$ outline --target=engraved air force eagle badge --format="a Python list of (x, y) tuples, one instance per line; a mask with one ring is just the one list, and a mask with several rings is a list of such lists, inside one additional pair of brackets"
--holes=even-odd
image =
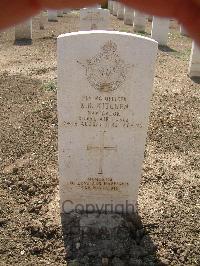
[(80, 65), (84, 67), (86, 71), (86, 76), (88, 81), (92, 87), (102, 92), (108, 92), (116, 90), (120, 87), (126, 79), (128, 75), (129, 70), (132, 66), (126, 63), (121, 59), (117, 49), (117, 45), (110, 40), (104, 44), (101, 48), (99, 53), (95, 56), (88, 59), (84, 62), (77, 61)]

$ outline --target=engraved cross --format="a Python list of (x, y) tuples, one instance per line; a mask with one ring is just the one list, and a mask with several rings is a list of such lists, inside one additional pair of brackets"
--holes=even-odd
[(95, 150), (99, 151), (100, 155), (99, 163), (99, 167), (98, 174), (103, 174), (103, 168), (104, 152), (106, 151), (113, 150), (117, 151), (117, 146), (108, 146), (104, 144), (105, 142), (105, 135), (106, 131), (102, 131), (104, 132), (101, 132), (100, 141), (100, 145), (95, 146), (91, 145), (87, 145), (87, 150)]

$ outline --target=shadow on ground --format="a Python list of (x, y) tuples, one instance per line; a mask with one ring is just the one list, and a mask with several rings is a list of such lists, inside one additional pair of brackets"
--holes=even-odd
[[(149, 235), (147, 226), (144, 227), (139, 216), (135, 214), (130, 214), (98, 213), (71, 213), (69, 214), (62, 214), (61, 217), (62, 226), (64, 241), (66, 252), (66, 259), (69, 266), (76, 265), (114, 265), (112, 266), (121, 265), (146, 266), (165, 265), (160, 262), (156, 256), (156, 248)], [(157, 225), (149, 225), (149, 227), (155, 226)]]
[(166, 45), (159, 45), (158, 47), (160, 51), (167, 52), (178, 52), (176, 50)]
[(14, 41), (14, 45), (21, 46), (33, 45), (32, 44), (32, 40), (30, 39), (19, 39), (21, 40), (16, 40)]
[(191, 77), (191, 80), (196, 83), (199, 84), (200, 84), (200, 77)]

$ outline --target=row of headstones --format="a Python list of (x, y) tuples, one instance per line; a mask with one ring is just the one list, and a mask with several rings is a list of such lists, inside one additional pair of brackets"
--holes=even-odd
[[(124, 23), (128, 25), (133, 25), (136, 32), (140, 32), (145, 31), (145, 27), (147, 15), (137, 11), (134, 12), (134, 10), (124, 5), (119, 2), (113, 1), (109, 1), (109, 6), (110, 12), (106, 9), (96, 8), (85, 8), (80, 11), (80, 30), (90, 30), (94, 29), (101, 30), (110, 30), (110, 14), (111, 13), (115, 15), (120, 19), (124, 19)], [(154, 17), (153, 20), (152, 34), (151, 38), (155, 40), (161, 45), (166, 45), (168, 37), (170, 20), (169, 19), (165, 19)]]
[[(134, 31), (145, 31), (145, 24), (147, 16), (145, 14), (135, 11), (131, 8), (127, 7), (120, 3), (115, 1), (109, 1), (109, 8), (111, 13), (121, 19), (124, 19), (124, 23), (128, 25), (134, 25)], [(88, 30), (90, 26), (86, 26), (87, 22), (85, 23), (83, 22), (89, 20), (88, 16), (95, 21), (94, 26), (98, 23), (97, 29), (109, 29), (109, 13), (104, 9), (96, 9), (96, 13), (92, 8), (89, 15), (88, 10), (91, 10), (86, 8), (81, 10), (80, 19), (81, 19), (80, 30), (85, 29), (83, 30)], [(154, 17), (153, 21), (152, 34), (152, 38), (156, 40), (160, 45), (166, 45), (168, 36), (169, 28), (169, 20)], [(28, 39), (32, 39), (32, 20), (30, 20), (16, 28), (16, 39), (24, 38)], [(48, 21), (58, 21), (58, 17), (63, 17), (63, 14), (67, 14), (71, 9), (67, 9), (65, 10), (48, 10)], [(44, 29), (44, 22), (45, 18), (42, 12), (39, 21), (40, 25), (40, 29)], [(181, 33), (186, 34), (183, 27), (181, 27)], [(92, 17), (92, 13), (94, 13), (93, 18)]]
[[(110, 11), (110, 13), (117, 17), (119, 19), (124, 20), (124, 24), (133, 26), (135, 32), (143, 32), (145, 31), (146, 21), (148, 17), (151, 21), (153, 19), (151, 35), (152, 38), (157, 41), (159, 45), (167, 45), (168, 36), (170, 25), (170, 19), (164, 19), (162, 18), (149, 16), (149, 17), (145, 14), (131, 8), (119, 2), (115, 1), (108, 1), (108, 7)], [(180, 27), (181, 34), (186, 35), (188, 35), (187, 34), (183, 27)]]
[[(32, 38), (32, 19), (30, 19), (20, 24), (15, 27), (15, 40), (23, 40), (21, 39), (31, 40)], [(58, 17), (63, 17), (63, 15), (68, 13), (72, 10), (68, 9), (64, 9), (66, 10), (48, 10), (48, 21), (54, 21), (52, 22), (58, 21)], [(45, 27), (46, 19), (44, 12), (41, 12), (39, 18), (39, 27), (42, 31)]]
[[(110, 18), (108, 10), (99, 8), (99, 6), (94, 7), (82, 9), (80, 13), (80, 19), (81, 21), (80, 26), (80, 30), (101, 29), (109, 30)], [(112, 14), (117, 14), (120, 18), (124, 17), (124, 22), (134, 25), (134, 29), (137, 31), (144, 31), (145, 29), (146, 15), (137, 11), (134, 12), (131, 8), (125, 6), (118, 2), (114, 1), (109, 1), (109, 9)], [(155, 17), (153, 19), (152, 35), (151, 33), (152, 39), (154, 39), (163, 44), (167, 39), (169, 28), (169, 20)], [(192, 77), (196, 76), (200, 76), (200, 50), (198, 46), (193, 42), (189, 66), (189, 75)], [(15, 27), (15, 40), (24, 39), (32, 39), (32, 19)], [(57, 11), (58, 10), (48, 10), (48, 21), (57, 21), (57, 16), (62, 16), (70, 11), (69, 9)], [(45, 18), (44, 13), (41, 13), (39, 19), (40, 29), (44, 29)], [(114, 12), (116, 5), (117, 7), (117, 12)]]
[[(28, 20), (27, 20), (24, 22), (15, 26), (15, 39), (16, 41), (25, 39), (28, 40), (32, 40), (32, 18)], [(46, 18), (44, 12), (41, 12), (39, 18), (39, 27), (42, 31), (45, 27)]]
[[(15, 40), (23, 40), (21, 39), (31, 40), (32, 38), (32, 19), (30, 19), (20, 24), (15, 27)], [(56, 22), (58, 21), (58, 17), (63, 17), (63, 16), (71, 11), (71, 9), (65, 9), (63, 10), (48, 10), (48, 21), (51, 22)], [(39, 26), (41, 30), (44, 29), (46, 20), (46, 17), (44, 16), (44, 12), (42, 12), (40, 13), (39, 22)], [(95, 7), (100, 8), (100, 5), (96, 5)], [(83, 25), (82, 28), (86, 27)], [(83, 19), (84, 22), (84, 19), (83, 17)], [(84, 18), (84, 14), (83, 15)]]
[[(132, 9), (132, 8), (128, 7), (117, 1), (108, 1), (108, 9), (109, 9), (111, 14), (112, 14), (118, 18), (124, 20), (124, 24), (129, 25), (133, 25), (134, 29), (134, 31), (138, 32), (142, 32), (145, 31), (145, 26), (147, 18), (147, 15), (138, 11)], [(151, 36), (151, 38), (157, 41), (159, 45), (167, 45), (170, 23), (170, 19), (165, 19), (157, 17), (153, 17)], [(189, 66), (189, 76), (193, 77), (195, 76), (199, 77), (200, 75), (200, 50), (196, 43), (194, 42), (193, 41), (192, 47)], [(186, 30), (185, 30), (183, 26), (180, 26), (180, 32), (181, 34), (186, 36), (188, 35)]]
[[(80, 30), (110, 30), (110, 14), (108, 10), (99, 8), (85, 8), (80, 11)], [(145, 31), (145, 27), (147, 15), (129, 8), (118, 2), (114, 1), (108, 1), (108, 7), (112, 13), (116, 14), (118, 18), (123, 19), (125, 24), (134, 25), (134, 31)], [(157, 41), (158, 43), (163, 45), (167, 43), (168, 36), (169, 30), (170, 20), (156, 17), (153, 17), (152, 30), (151, 34), (151, 38)], [(191, 58), (189, 66), (189, 74), (191, 77), (196, 76), (200, 76), (200, 52), (196, 44), (193, 43), (191, 54)], [(182, 34), (186, 34), (183, 27), (181, 27)], [(112, 7), (116, 7), (116, 9)]]

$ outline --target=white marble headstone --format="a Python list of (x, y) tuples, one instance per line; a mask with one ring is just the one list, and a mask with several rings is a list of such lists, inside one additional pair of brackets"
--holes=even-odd
[(80, 10), (80, 29), (81, 31), (90, 30), (108, 30), (110, 26), (110, 14), (109, 10), (105, 9), (97, 8), (85, 8)]
[(42, 31), (45, 27), (46, 19), (45, 13), (43, 12), (41, 12), (39, 18), (39, 26)]
[(134, 209), (126, 204), (136, 205), (143, 161), (152, 92), (155, 62), (157, 51), (157, 42), (151, 39), (131, 34), (109, 31), (90, 31), (65, 34), (58, 37), (58, 100), (59, 134), (58, 140), (61, 212), (67, 212), (75, 209), (86, 210), (87, 204), (92, 204), (94, 211), (99, 209), (115, 211), (117, 204), (121, 204), (125, 210), (117, 210), (129, 212)]
[(193, 40), (191, 54), (190, 58), (189, 69), (189, 76), (192, 77), (200, 77), (200, 47), (198, 47), (196, 43)]
[(64, 13), (63, 10), (58, 10), (57, 13), (58, 18), (59, 17), (63, 17)]
[(25, 39), (30, 40), (32, 39), (32, 19), (30, 19), (20, 24), (15, 26), (15, 40)]
[(151, 22), (153, 21), (153, 16), (151, 15), (148, 16), (148, 21)]
[(158, 17), (153, 17), (152, 28), (151, 35), (152, 39), (156, 40), (157, 41), (159, 45), (167, 45), (169, 30), (170, 21), (171, 20)]
[(115, 16), (117, 16), (118, 9), (119, 5), (117, 4), (120, 4), (116, 1), (113, 1), (113, 10), (112, 14)]
[(57, 12), (57, 10), (48, 10), (48, 21), (50, 21), (54, 22), (58, 21)]
[(129, 7), (125, 6), (124, 11), (124, 24), (127, 25), (133, 25), (134, 11), (135, 10)]
[(113, 2), (115, 1), (108, 1), (108, 8), (111, 14), (113, 13)]
[(145, 31), (145, 27), (147, 18), (146, 14), (142, 13), (138, 11), (135, 11), (134, 14), (134, 31), (139, 32), (143, 32)]
[(183, 25), (181, 25), (180, 28), (180, 34), (184, 36), (189, 36), (189, 35), (187, 31)]
[(97, 5), (87, 6), (87, 8), (101, 8), (101, 5), (99, 4), (95, 4)]
[(68, 8), (66, 9), (64, 9), (63, 12), (65, 14), (67, 14), (72, 10)]
[(123, 4), (119, 2), (118, 4), (117, 17), (119, 19), (123, 20), (124, 18), (124, 5)]

